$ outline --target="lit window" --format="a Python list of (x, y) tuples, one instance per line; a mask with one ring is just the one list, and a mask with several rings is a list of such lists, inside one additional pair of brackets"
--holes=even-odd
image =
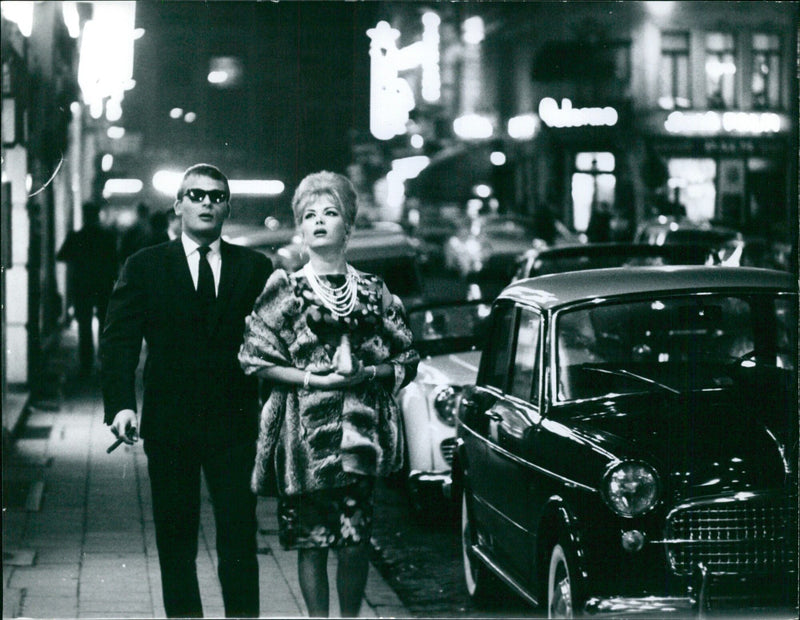
[(689, 34), (684, 32), (664, 32), (661, 37), (661, 57), (659, 101), (662, 107), (667, 109), (686, 108), (691, 106), (689, 56)]
[(757, 33), (752, 36), (752, 79), (751, 86), (753, 109), (774, 109), (780, 107), (780, 72), (781, 60), (780, 41), (777, 35)]
[(719, 32), (706, 33), (705, 42), (705, 65), (707, 106), (711, 109), (730, 109), (735, 107), (735, 76), (737, 69), (735, 59), (735, 45), (733, 35)]

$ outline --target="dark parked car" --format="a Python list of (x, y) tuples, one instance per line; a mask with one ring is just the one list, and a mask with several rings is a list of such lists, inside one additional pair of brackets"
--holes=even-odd
[(490, 326), (475, 385), (464, 388), (457, 413), (457, 443), (453, 466), (453, 488), (461, 496), (464, 568), (469, 593), (477, 600), (491, 595), (503, 581), (531, 603), (544, 606), (549, 617), (593, 614), (722, 612), (777, 609), (797, 618), (798, 421), (797, 416), (797, 282), (789, 273), (744, 267), (632, 267), (540, 276), (508, 285), (493, 304)]
[(597, 243), (577, 244), (528, 250), (518, 260), (514, 281), (521, 279), (554, 273), (613, 267), (656, 265), (695, 265), (714, 264), (710, 249), (706, 246), (683, 244), (653, 245), (641, 243), (616, 243)]

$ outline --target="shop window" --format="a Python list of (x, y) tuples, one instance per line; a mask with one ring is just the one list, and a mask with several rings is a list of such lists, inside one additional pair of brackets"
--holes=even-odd
[(735, 43), (733, 34), (717, 32), (706, 33), (705, 40), (705, 65), (707, 105), (709, 109), (730, 109), (735, 107), (735, 78), (737, 69), (735, 59)]
[(689, 59), (689, 34), (685, 32), (664, 32), (661, 37), (661, 57), (659, 95), (659, 105), (664, 109), (687, 108), (691, 106)]
[(780, 41), (777, 35), (757, 33), (752, 36), (752, 80), (751, 87), (753, 108), (761, 110), (780, 108), (780, 70), (781, 62)]

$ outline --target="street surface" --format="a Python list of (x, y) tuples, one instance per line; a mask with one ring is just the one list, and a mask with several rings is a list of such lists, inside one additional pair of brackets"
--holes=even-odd
[(382, 481), (377, 487), (373, 539), (373, 563), (400, 599), (407, 610), (415, 617), (490, 617), (494, 618), (537, 617), (542, 614), (508, 591), (503, 591), (493, 609), (478, 609), (470, 600), (465, 587), (462, 566), (459, 515), (454, 506), (447, 507), (444, 499), (430, 510), (423, 520), (412, 514), (405, 489)]
[[(425, 519), (411, 513), (406, 492), (402, 485), (380, 482), (377, 489), (373, 537), (373, 563), (414, 617), (534, 617), (539, 613), (510, 592), (500, 592), (501, 600), (494, 609), (484, 610), (476, 608), (471, 601), (465, 587), (462, 566), (459, 515), (454, 505), (447, 505), (444, 499), (432, 506)], [(468, 287), (462, 280), (435, 270), (428, 270), (424, 275), (425, 294), (428, 299), (450, 300), (465, 299)], [(501, 288), (504, 283), (495, 283), (496, 288)]]

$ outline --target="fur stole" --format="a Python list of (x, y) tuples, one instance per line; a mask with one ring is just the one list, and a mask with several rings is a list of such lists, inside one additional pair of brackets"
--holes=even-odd
[[(289, 495), (340, 486), (352, 481), (343, 466), (343, 454), (358, 455), (359, 461), (377, 475), (385, 476), (402, 467), (403, 443), (400, 415), (391, 391), (402, 386), (377, 381), (364, 383), (347, 390), (313, 390), (300, 387), (275, 384), (262, 408), (256, 460), (251, 482), (254, 493), (267, 494), (275, 478), (280, 492)], [(308, 325), (308, 314), (315, 306), (304, 300), (296, 278), (279, 269), (273, 272), (246, 322), (244, 341), (239, 353), (239, 361), (246, 375), (270, 365), (288, 365), (302, 369), (329, 366), (333, 352)], [(384, 362), (403, 365), (406, 384), (415, 374), (419, 356), (411, 347), (412, 335), (405, 322), (401, 304), (395, 302), (381, 313), (379, 324), (353, 346), (353, 354), (366, 365)], [(378, 277), (366, 275), (359, 279), (360, 293), (375, 287), (382, 292), (383, 283)]]

